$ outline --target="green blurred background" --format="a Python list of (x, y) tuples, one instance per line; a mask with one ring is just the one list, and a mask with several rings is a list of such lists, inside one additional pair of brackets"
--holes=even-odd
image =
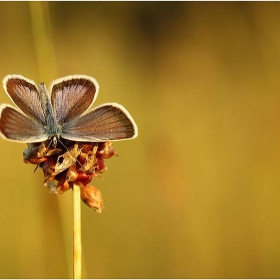
[[(0, 43), (0, 77), (15, 73), (23, 75), (39, 83), (43, 81), (48, 85), (53, 79), (72, 74), (85, 74), (95, 77), (101, 86), (96, 105), (106, 102), (117, 102), (123, 104), (133, 116), (139, 127), (139, 137), (131, 141), (117, 142), (113, 145), (120, 156), (107, 160), (108, 169), (100, 179), (96, 178), (92, 183), (102, 191), (106, 209), (100, 215), (82, 204), (83, 278), (280, 278), (280, 16), (280, 3), (210, 2), (34, 2), (1, 2), (0, 7), (0, 30), (2, 39)], [(0, 238), (0, 278), (72, 278), (72, 191), (59, 195), (51, 195), (43, 185), (43, 175), (40, 169), (33, 175), (34, 166), (23, 164), (22, 153), (26, 145), (0, 140), (1, 169)], [(11, 103), (2, 89), (0, 96), (0, 102)]]

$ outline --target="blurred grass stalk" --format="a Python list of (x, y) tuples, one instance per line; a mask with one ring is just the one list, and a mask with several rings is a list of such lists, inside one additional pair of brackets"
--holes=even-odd
[[(38, 72), (40, 81), (42, 81), (51, 75), (56, 77), (57, 76), (54, 46), (51, 33), (50, 15), (48, 2), (29, 2), (34, 40), (36, 55), (36, 59), (38, 67), (37, 72)], [(74, 279), (81, 279), (81, 215), (80, 192), (80, 187), (75, 185), (73, 187), (73, 209), (74, 213), (73, 220), (73, 275)], [(62, 226), (63, 238), (63, 242), (66, 243), (68, 239), (68, 235), (63, 228), (66, 228), (65, 221), (68, 218), (63, 214), (69, 212), (61, 210), (59, 215)], [(68, 248), (70, 244), (64, 244), (64, 248)], [(63, 207), (59, 205), (60, 210)]]
[(48, 77), (50, 73), (56, 77), (57, 69), (56, 65), (55, 56), (54, 46), (51, 33), (50, 16), (48, 2), (29, 2), (30, 7), (33, 33), (36, 55), (36, 59), (38, 67), (37, 71), (39, 74), (38, 78), (42, 81)]

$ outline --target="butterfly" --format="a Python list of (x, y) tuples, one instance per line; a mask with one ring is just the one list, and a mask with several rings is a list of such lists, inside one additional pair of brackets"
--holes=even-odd
[(16, 108), (7, 104), (0, 104), (0, 135), (7, 140), (24, 143), (33, 143), (42, 142), (48, 140), (52, 141), (54, 146), (60, 138), (68, 140), (82, 142), (102, 142), (132, 139), (137, 137), (138, 133), (137, 125), (127, 110), (121, 105), (117, 103), (107, 103), (97, 106), (93, 110), (86, 112), (95, 101), (97, 97), (99, 89), (98, 82), (92, 77), (85, 75), (72, 75), (57, 79), (52, 82), (49, 91), (43, 82), (37, 88), (35, 82), (20, 75), (6, 75), (3, 80), (3, 86), (5, 91), (17, 107)]

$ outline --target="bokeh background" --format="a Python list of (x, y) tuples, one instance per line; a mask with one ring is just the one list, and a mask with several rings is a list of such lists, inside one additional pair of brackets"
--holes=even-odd
[[(43, 81), (48, 85), (53, 79), (72, 74), (85, 74), (95, 77), (101, 86), (96, 105), (106, 102), (122, 103), (131, 113), (139, 127), (139, 137), (131, 141), (116, 142), (114, 146), (119, 156), (107, 160), (108, 169), (100, 179), (96, 178), (92, 183), (102, 191), (106, 207), (101, 215), (82, 204), (83, 278), (280, 278), (280, 3), (238, 2), (46, 2), (0, 2), (0, 76), (17, 73), (39, 82)], [(72, 278), (72, 191), (59, 195), (51, 195), (43, 185), (43, 175), (41, 169), (33, 174), (34, 166), (23, 164), (22, 153), (26, 145), (0, 140), (1, 169), (0, 184), (0, 278)], [(1, 103), (11, 103), (2, 89), (0, 96)]]

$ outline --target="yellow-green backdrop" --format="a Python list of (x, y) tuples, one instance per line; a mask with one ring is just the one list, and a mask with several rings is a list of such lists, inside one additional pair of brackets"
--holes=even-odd
[[(107, 160), (108, 169), (101, 178), (95, 178), (91, 183), (102, 191), (106, 207), (101, 215), (82, 204), (83, 278), (271, 278), (280, 278), (280, 3), (230, 2), (73, 2), (1, 2), (0, 7), (0, 77), (10, 74), (21, 74), (39, 83), (43, 81), (48, 84), (54, 79), (72, 74), (85, 74), (95, 77), (101, 86), (96, 105), (106, 102), (122, 103), (131, 113), (139, 127), (139, 137), (131, 141), (117, 142), (113, 145), (120, 156)], [(33, 173), (34, 166), (23, 164), (22, 153), (26, 145), (0, 140), (0, 278), (72, 278), (72, 192), (52, 196), (44, 186), (42, 170)], [(0, 95), (0, 103), (11, 103), (2, 88)]]

